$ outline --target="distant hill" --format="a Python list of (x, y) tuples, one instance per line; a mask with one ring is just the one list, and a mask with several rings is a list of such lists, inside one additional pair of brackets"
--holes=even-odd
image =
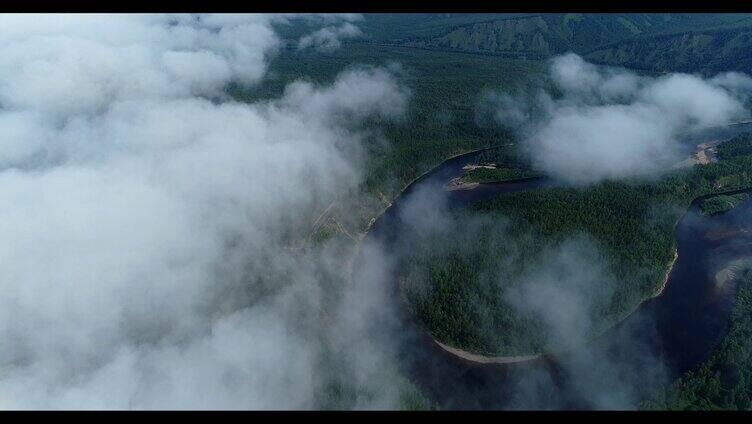
[(630, 15), (539, 14), (499, 19), (456, 26), (439, 36), (427, 38), (416, 37), (402, 42), (407, 45), (484, 52), (511, 52), (531, 54), (544, 57), (568, 51), (581, 51), (644, 33), (652, 27), (670, 20), (671, 16), (661, 15)]
[(752, 71), (752, 27), (740, 29), (717, 30), (660, 35), (631, 39), (598, 48), (585, 54), (586, 59), (595, 62), (658, 71), (668, 70), (689, 72), (694, 71), (714, 72), (723, 71)]
[(590, 60), (606, 64), (621, 65), (657, 71), (681, 70), (686, 71), (752, 70), (750, 66), (752, 23), (752, 14), (405, 14), (385, 15), (366, 15), (359, 25), (367, 35), (365, 42), (385, 43), (419, 48), (512, 56), (533, 59), (542, 59), (569, 51), (584, 55)]

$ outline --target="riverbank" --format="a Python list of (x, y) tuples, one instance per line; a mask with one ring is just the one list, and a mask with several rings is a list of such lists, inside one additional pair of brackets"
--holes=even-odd
[[(662, 295), (666, 288), (669, 280), (670, 275), (678, 258), (678, 249), (674, 246), (674, 254), (672, 260), (670, 261), (661, 285), (655, 293), (650, 298), (654, 298), (659, 296)], [(639, 303), (638, 306), (639, 309)]]
[(488, 147), (462, 152), (451, 156), (445, 159), (437, 165), (427, 170), (406, 184), (383, 209), (370, 220), (368, 225), (360, 234), (360, 239), (363, 239), (369, 233), (373, 226), (389, 209), (393, 204), (395, 199), (399, 198), (412, 186), (416, 183), (434, 172), (449, 162), (463, 156), (480, 153), (486, 151), (503, 147), (513, 146), (515, 143), (510, 143), (501, 145)]
[(386, 206), (378, 213), (370, 219), (365, 229), (356, 235), (356, 241), (353, 247), (353, 253), (344, 263), (345, 274), (349, 279), (352, 275), (352, 268), (356, 257), (360, 249), (361, 243), (368, 235), (374, 227), (377, 222), (388, 212), (393, 205), (395, 200), (400, 198), (415, 184), (428, 176), (449, 162), (463, 156), (477, 154), (486, 151), (499, 148), (513, 146), (514, 142), (500, 145), (476, 149), (456, 154), (445, 159), (437, 165), (424, 172), (406, 184)]
[(541, 358), (543, 354), (526, 355), (516, 356), (489, 356), (473, 353), (441, 343), (434, 338), (434, 342), (440, 347), (451, 354), (463, 359), (469, 361), (481, 364), (508, 364), (525, 362)]

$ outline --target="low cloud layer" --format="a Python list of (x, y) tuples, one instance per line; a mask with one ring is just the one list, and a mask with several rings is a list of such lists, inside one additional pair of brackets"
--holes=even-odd
[[(409, 257), (418, 249), (427, 249), (439, 259), (457, 253), (456, 246), (468, 246), (467, 240), (477, 240), (480, 234), (493, 234), (503, 247), (503, 253), (479, 268), (480, 275), (496, 267), (510, 267), (514, 258), (527, 255), (516, 281), (489, 281), (482, 291), (484, 301), (468, 303), (477, 310), (490, 307), (486, 297), (496, 295), (517, 313), (541, 323), (535, 330), (543, 339), (544, 351), (554, 354), (553, 363), (542, 361), (510, 367), (503, 372), (492, 367), (470, 366), (446, 359), (432, 351), (414, 361), (415, 373), (428, 382), (445, 404), (452, 408), (555, 409), (569, 408), (616, 409), (635, 409), (651, 390), (669, 382), (669, 373), (660, 352), (649, 342), (656, 329), (654, 319), (648, 312), (633, 316), (629, 324), (618, 330), (606, 329), (602, 311), (613, 301), (618, 280), (609, 268), (602, 246), (586, 233), (573, 233), (559, 241), (540, 246), (540, 254), (533, 257), (516, 240), (523, 243), (503, 217), (480, 214), (454, 216), (449, 204), (458, 205), (449, 198), (457, 193), (444, 190), (442, 185), (429, 181), (410, 193), (399, 205), (400, 226), (394, 232), (400, 236), (391, 250), (396, 256)], [(483, 319), (488, 331), (500, 331), (496, 323)], [(432, 289), (409, 281), (414, 291)], [(451, 239), (453, 243), (436, 243), (438, 238)]]
[(612, 301), (617, 280), (607, 269), (603, 251), (590, 237), (580, 235), (567, 239), (544, 253), (545, 260), (529, 265), (518, 288), (508, 296), (507, 300), (522, 313), (531, 313), (546, 325), (549, 347), (556, 355), (556, 371), (538, 369), (516, 382), (518, 392), (525, 396), (514, 395), (509, 404), (516, 408), (555, 408), (636, 409), (641, 401), (655, 388), (670, 382), (665, 364), (655, 347), (650, 345), (648, 335), (655, 331), (654, 318), (644, 312), (617, 332), (613, 328), (606, 330), (600, 310)]
[(345, 39), (358, 37), (363, 35), (362, 31), (356, 26), (348, 22), (346, 22), (338, 26), (325, 27), (303, 37), (298, 41), (298, 49), (314, 48), (320, 51), (331, 51), (341, 47), (341, 40)]
[[(251, 104), (234, 102), (223, 91), (228, 83), (257, 84), (264, 78), (269, 60), (282, 45), (272, 26), (292, 16), (254, 15), (24, 15), (0, 17), (0, 192), (0, 231), (3, 272), (0, 288), (0, 408), (393, 408), (398, 406), (400, 377), (392, 373), (396, 323), (389, 290), (396, 254), (367, 239), (361, 247), (365, 260), (349, 278), (342, 262), (353, 246), (331, 241), (314, 245), (303, 243), (317, 217), (332, 204), (357, 204), (363, 156), (359, 123), (374, 116), (389, 120), (402, 119), (410, 94), (390, 69), (352, 66), (325, 86), (299, 81), (288, 84), (281, 97)], [(686, 74), (647, 79), (624, 71), (601, 70), (570, 54), (552, 61), (552, 77), (564, 96), (555, 99), (541, 91), (532, 103), (501, 97), (500, 119), (524, 129), (535, 165), (568, 181), (583, 183), (625, 175), (651, 175), (675, 159), (677, 134), (686, 129), (721, 123), (745, 114), (739, 106), (749, 100), (750, 78), (740, 74), (724, 74), (708, 80)], [(576, 240), (551, 255), (553, 263), (530, 268), (529, 283), (511, 302), (545, 319), (555, 340), (576, 345), (591, 327), (589, 299), (581, 294), (608, 277), (595, 263), (593, 246)], [(630, 407), (633, 398), (615, 378), (606, 353), (596, 352), (564, 366), (587, 379), (573, 383), (584, 396), (602, 396), (593, 403), (601, 407)], [(443, 191), (438, 185), (405, 207), (402, 219), (419, 235), (443, 229), (446, 224)], [(354, 16), (319, 16), (314, 19), (326, 26), (300, 38), (299, 47), (327, 50), (339, 47), (342, 39), (359, 35)], [(552, 404), (535, 400), (533, 388), (520, 403), (533, 408)], [(543, 120), (530, 120), (534, 108), (545, 111)], [(327, 400), (328, 393), (339, 393), (344, 399)], [(552, 380), (549, 374), (530, 385)], [(561, 285), (560, 274), (572, 276)]]
[(649, 177), (659, 174), (681, 160), (686, 152), (680, 144), (681, 134), (706, 127), (726, 124), (750, 116), (744, 106), (752, 92), (752, 79), (741, 73), (726, 73), (710, 78), (687, 74), (670, 74), (658, 77), (641, 76), (627, 70), (598, 67), (585, 61), (574, 53), (552, 58), (549, 70), (551, 81), (560, 94), (555, 97), (542, 90), (518, 96), (500, 95), (491, 97), (496, 109), (496, 116), (501, 123), (518, 129), (526, 141), (526, 148), (535, 166), (553, 176), (569, 182), (583, 184), (621, 177)]
[[(280, 43), (271, 26), (274, 16), (57, 15), (3, 16), (0, 21), (0, 194), (5, 201), (0, 211), (0, 259), (4, 272), (0, 284), (0, 406), (6, 408), (314, 408), (325, 381), (321, 364), (324, 342), (332, 349), (356, 338), (353, 311), (340, 305), (323, 312), (333, 284), (341, 277), (337, 245), (303, 250), (297, 243), (326, 205), (352, 194), (361, 180), (358, 120), (375, 115), (394, 120), (403, 114), (408, 93), (386, 69), (353, 68), (340, 74), (329, 87), (297, 82), (288, 86), (282, 98), (246, 105), (226, 99), (223, 89), (230, 82), (257, 84)], [(354, 359), (342, 368), (359, 370), (357, 382), (378, 384), (377, 361)], [(378, 398), (354, 402), (361, 407), (395, 406), (389, 392)], [(336, 326), (336, 338), (324, 321), (337, 322), (346, 315), (351, 318)], [(345, 299), (360, 297), (345, 290)]]

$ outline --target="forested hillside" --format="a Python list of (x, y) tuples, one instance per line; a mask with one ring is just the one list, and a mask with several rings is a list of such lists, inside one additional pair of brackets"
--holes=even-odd
[[(322, 84), (332, 82), (338, 73), (352, 66), (374, 65), (396, 69), (395, 75), (412, 91), (406, 118), (400, 122), (372, 122), (366, 130), (366, 155), (364, 190), (379, 200), (360, 213), (357, 225), (360, 229), (409, 182), (450, 156), (466, 151), (512, 141), (512, 133), (482, 113), (484, 95), (490, 92), (508, 91), (515, 92), (530, 86), (552, 88), (545, 77), (546, 63), (540, 60), (521, 60), (516, 57), (543, 58), (570, 50), (590, 54), (589, 60), (641, 67), (632, 59), (650, 56), (650, 69), (690, 68), (698, 62), (716, 68), (742, 69), (750, 53), (743, 48), (752, 20), (748, 15), (732, 14), (515, 14), (366, 14), (352, 22), (362, 30), (362, 37), (342, 40), (342, 47), (333, 51), (295, 48), (294, 41), (313, 28), (309, 21), (278, 25), (278, 31), (289, 43), (272, 59), (268, 75), (260, 85), (250, 87), (230, 86), (228, 92), (239, 101), (252, 101), (280, 96), (286, 84), (299, 79)], [(716, 42), (697, 42), (698, 48), (676, 47), (681, 51), (671, 55), (657, 54), (665, 48), (654, 40), (671, 40), (704, 28), (710, 31), (719, 31), (730, 40), (724, 48)], [(727, 60), (724, 52), (736, 55), (733, 60)]]
[[(532, 79), (542, 77), (545, 63), (508, 59), (497, 57), (418, 50), (402, 47), (353, 44), (333, 52), (287, 49), (272, 60), (269, 75), (261, 85), (248, 88), (233, 86), (228, 87), (229, 94), (241, 101), (252, 101), (280, 96), (286, 84), (300, 78), (315, 83), (331, 83), (338, 73), (352, 66), (374, 66), (393, 67), (400, 63), (395, 72), (401, 83), (410, 89), (411, 95), (405, 119), (398, 122), (371, 122), (364, 128), (366, 155), (364, 190), (381, 198), (391, 200), (407, 183), (455, 154), (512, 141), (512, 132), (491, 121), (479, 121), (479, 100), (488, 91), (522, 86)], [(364, 224), (373, 215), (364, 214)]]
[(444, 34), (429, 39), (417, 37), (404, 41), (406, 45), (483, 52), (501, 52), (526, 54), (530, 57), (542, 58), (568, 51), (581, 51), (648, 31), (653, 27), (671, 20), (672, 16), (662, 15), (647, 15), (555, 14), (539, 14), (519, 17), (511, 17), (458, 26), (450, 29)]
[(361, 42), (374, 43), (385, 43), (437, 50), (461, 51), (531, 59), (542, 59), (570, 51), (585, 55), (590, 60), (603, 63), (659, 71), (697, 71), (748, 70), (750, 66), (749, 38), (752, 31), (752, 14), (554, 14), (452, 14), (420, 16), (414, 15), (399, 16), (367, 15), (361, 24), (366, 34)]
[(634, 38), (596, 49), (585, 54), (585, 58), (594, 62), (657, 71), (675, 71), (716, 73), (722, 71), (740, 71), (749, 72), (752, 68), (752, 26), (747, 28), (699, 31)]

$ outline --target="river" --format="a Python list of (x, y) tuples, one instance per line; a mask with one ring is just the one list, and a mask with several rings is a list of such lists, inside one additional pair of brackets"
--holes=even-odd
[[(403, 369), (421, 388), (434, 404), (447, 409), (497, 409), (501, 408), (546, 409), (573, 408), (631, 408), (655, 390), (706, 360), (725, 335), (736, 291), (733, 278), (720, 285), (716, 276), (722, 268), (735, 260), (752, 256), (752, 235), (742, 230), (752, 216), (752, 202), (748, 200), (729, 212), (711, 217), (701, 215), (695, 201), (678, 223), (676, 231), (678, 257), (668, 277), (667, 284), (661, 295), (643, 302), (633, 314), (595, 341), (572, 351), (511, 364), (479, 363), (465, 360), (441, 348), (410, 313), (403, 295), (395, 283), (390, 289), (394, 302), (401, 306), (396, 309), (399, 332), (397, 352)], [(371, 228), (367, 238), (395, 252), (405, 225), (401, 218), (403, 208), (420, 189), (428, 186), (441, 187), (452, 178), (461, 174), (463, 166), (475, 162), (479, 151), (450, 159), (408, 186)], [(481, 200), (518, 191), (531, 190), (558, 184), (549, 178), (532, 178), (513, 182), (483, 184), (471, 190), (439, 191), (451, 207), (465, 207)], [(721, 136), (726, 137), (752, 129), (752, 123), (730, 128), (716, 129), (686, 138), (688, 146), (698, 140)], [(717, 235), (732, 234), (726, 238)]]

